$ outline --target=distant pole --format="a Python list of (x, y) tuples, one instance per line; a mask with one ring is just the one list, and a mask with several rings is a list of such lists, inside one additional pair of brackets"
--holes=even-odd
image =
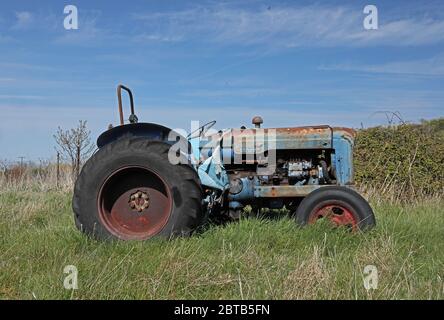
[(23, 178), (23, 177), (25, 173), (24, 165), (24, 161), (25, 157), (23, 156), (19, 156), (21, 157), (17, 157), (20, 159), (19, 166), (19, 175), (20, 179)]
[(60, 172), (60, 154), (61, 153), (57, 152), (57, 178), (56, 187), (59, 188)]
[(23, 156), (18, 157), (20, 160), (20, 168), (23, 168), (23, 162), (25, 161), (22, 161), (26, 158)]

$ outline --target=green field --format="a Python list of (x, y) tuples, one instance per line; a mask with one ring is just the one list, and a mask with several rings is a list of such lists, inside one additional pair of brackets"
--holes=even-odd
[[(0, 298), (5, 299), (391, 299), (444, 299), (444, 200), (439, 197), (412, 205), (397, 205), (372, 202), (379, 226), (367, 234), (353, 234), (341, 229), (333, 230), (322, 224), (302, 229), (297, 228), (293, 221), (286, 217), (274, 220), (249, 218), (223, 226), (211, 226), (205, 231), (190, 238), (175, 239), (171, 241), (157, 240), (141, 243), (103, 243), (89, 239), (75, 229), (70, 206), (70, 194), (62, 191), (39, 192), (35, 191), (0, 191)], [(66, 265), (75, 265), (78, 270), (79, 289), (69, 291), (63, 287), (64, 271)], [(377, 289), (367, 291), (363, 284), (363, 270), (366, 265), (377, 266), (379, 280)]]

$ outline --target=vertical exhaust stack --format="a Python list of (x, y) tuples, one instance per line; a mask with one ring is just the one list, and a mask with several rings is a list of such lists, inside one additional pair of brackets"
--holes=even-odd
[(134, 101), (132, 92), (130, 89), (123, 85), (118, 85), (117, 90), (118, 101), (118, 105), (120, 120), (120, 125), (124, 125), (124, 117), (122, 103), (122, 95), (121, 93), (122, 89), (126, 91), (127, 92), (130, 99), (131, 114), (130, 115), (128, 121), (133, 124), (138, 122), (138, 119), (134, 111)]

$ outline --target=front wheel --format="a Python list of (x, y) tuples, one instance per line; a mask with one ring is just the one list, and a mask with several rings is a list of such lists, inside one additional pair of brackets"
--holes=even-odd
[(327, 220), (335, 227), (345, 226), (354, 231), (361, 230), (368, 230), (374, 227), (376, 223), (374, 214), (368, 202), (358, 193), (350, 188), (337, 186), (329, 186), (327, 187), (322, 187), (312, 192), (302, 200), (296, 211), (295, 217), (298, 224), (302, 225), (313, 224), (322, 219)]
[(187, 164), (172, 165), (167, 158), (170, 145), (162, 142), (149, 140), (145, 138), (124, 138), (106, 145), (90, 158), (85, 165), (76, 182), (73, 199), (73, 208), (77, 227), (85, 233), (99, 239), (144, 240), (157, 236), (167, 238), (178, 235), (188, 235), (203, 223), (204, 217), (201, 205), (202, 194), (199, 178), (195, 170)]

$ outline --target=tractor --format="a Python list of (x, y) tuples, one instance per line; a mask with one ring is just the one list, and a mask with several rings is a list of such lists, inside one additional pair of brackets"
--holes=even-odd
[[(220, 221), (238, 220), (247, 212), (255, 214), (264, 210), (276, 213), (286, 209), (298, 225), (303, 226), (325, 221), (333, 227), (344, 227), (352, 231), (366, 231), (375, 226), (375, 218), (369, 203), (353, 188), (353, 148), (355, 131), (350, 128), (323, 126), (275, 128), (262, 128), (263, 119), (257, 116), (252, 119), (253, 127), (247, 127), (213, 130), (216, 120), (194, 129), (188, 134), (154, 123), (140, 123), (135, 113), (133, 94), (127, 86), (119, 85), (117, 91), (120, 126), (111, 126), (97, 138), (98, 149), (84, 165), (76, 181), (73, 197), (73, 207), (75, 224), (79, 230), (98, 239), (145, 240), (155, 237), (169, 238), (190, 235), (209, 220)], [(122, 90), (128, 93), (131, 114), (125, 124), (122, 102)]]

